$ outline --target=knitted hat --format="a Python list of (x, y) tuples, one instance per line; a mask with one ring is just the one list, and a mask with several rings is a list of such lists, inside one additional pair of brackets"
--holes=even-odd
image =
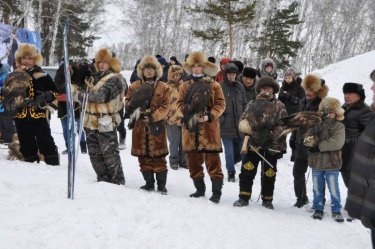
[(365, 99), (365, 92), (363, 88), (363, 85), (358, 83), (345, 83), (343, 87), (343, 92), (344, 94), (349, 93), (356, 93), (362, 98), (360, 99)]
[(257, 82), (255, 88), (256, 92), (259, 93), (262, 88), (265, 87), (272, 87), (274, 91), (274, 94), (278, 93), (280, 88), (278, 83), (271, 77), (267, 76), (262, 76)]
[(159, 56), (158, 61), (160, 64), (165, 66), (168, 65), (168, 64), (165, 58), (164, 57), (160, 57)]
[(287, 69), (284, 73), (284, 77), (287, 76), (291, 76), (294, 80), (295, 78), (295, 71), (292, 69)]
[(231, 62), (231, 59), (226, 57), (224, 57), (220, 59), (220, 64), (223, 65), (224, 65)]
[(250, 79), (255, 79), (257, 75), (258, 71), (255, 69), (250, 67), (246, 67), (244, 68), (242, 73), (243, 77), (252, 78)]

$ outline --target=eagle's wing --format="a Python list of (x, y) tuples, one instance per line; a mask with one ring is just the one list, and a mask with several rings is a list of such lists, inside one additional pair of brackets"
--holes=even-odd
[(184, 99), (183, 122), (185, 127), (190, 131), (195, 131), (197, 127), (197, 119), (200, 114), (205, 111), (208, 102), (210, 98), (211, 90), (209, 83), (195, 83), (190, 85), (187, 91)]

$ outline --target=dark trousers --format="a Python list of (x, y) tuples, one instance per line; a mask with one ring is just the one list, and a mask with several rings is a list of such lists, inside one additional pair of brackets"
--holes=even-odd
[(125, 122), (124, 109), (123, 109), (119, 112), (121, 120), (121, 121), (119, 125), (117, 126), (117, 130), (119, 133), (120, 140), (125, 140), (126, 136)]
[(181, 126), (167, 124), (167, 133), (169, 144), (169, 162), (171, 165), (174, 164), (186, 165), (186, 157), (185, 153), (182, 149), (182, 141)]
[(125, 180), (122, 168), (121, 160), (118, 149), (118, 143), (116, 131), (104, 132), (99, 132), (96, 130), (92, 130), (86, 129), (86, 140), (91, 163), (97, 175), (97, 181), (104, 181), (117, 184), (125, 184)]
[(372, 245), (373, 249), (375, 249), (375, 229), (371, 229), (371, 231)]
[(240, 175), (239, 173), (239, 178), (240, 192), (239, 197), (242, 199), (249, 200), (251, 196), (252, 191), (253, 181), (256, 175), (259, 162), (262, 162), (261, 185), (261, 192), (262, 200), (271, 201), (273, 200), (273, 195), (277, 169), (277, 163), (278, 155), (271, 155), (267, 153), (260, 151), (261, 155), (265, 157), (267, 161), (271, 163), (274, 168), (273, 168), (262, 159), (258, 154), (253, 151), (249, 151), (244, 157)]
[(37, 119), (29, 118), (20, 119), (16, 118), (15, 121), (17, 131), (20, 144), (20, 150), (26, 162), (32, 162), (39, 161), (38, 150), (44, 157), (45, 162), (50, 165), (59, 165), (59, 157), (56, 145), (55, 145), (48, 122), (46, 118), (41, 118)]
[(5, 144), (6, 143), (11, 143), (12, 141), (12, 137), (15, 132), (15, 126), (14, 128), (13, 118), (4, 116), (4, 114), (2, 113), (0, 113), (0, 129), (1, 137)]
[(295, 196), (298, 198), (305, 198), (306, 196), (306, 183), (305, 174), (307, 171), (308, 165), (308, 161), (304, 159), (298, 158), (296, 158), (293, 167), (294, 186)]

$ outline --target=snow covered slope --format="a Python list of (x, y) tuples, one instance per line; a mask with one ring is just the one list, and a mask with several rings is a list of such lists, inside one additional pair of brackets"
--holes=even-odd
[(372, 93), (370, 89), (372, 82), (369, 76), (372, 71), (375, 70), (375, 50), (348, 59), (334, 64), (329, 65), (319, 70), (314, 71), (321, 75), (325, 80), (330, 89), (328, 95), (332, 97), (338, 97), (342, 102), (344, 98), (342, 91), (342, 86), (347, 82), (352, 82), (359, 83), (363, 84), (367, 98), (366, 99), (366, 103), (372, 103)]

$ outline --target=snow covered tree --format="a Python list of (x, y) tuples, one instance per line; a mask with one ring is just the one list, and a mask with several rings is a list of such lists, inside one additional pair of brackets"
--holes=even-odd
[(298, 50), (302, 47), (302, 43), (297, 40), (293, 40), (293, 29), (295, 25), (299, 25), (301, 22), (298, 17), (298, 13), (295, 13), (298, 3), (293, 1), (287, 8), (275, 9), (271, 14), (270, 18), (264, 22), (264, 29), (261, 34), (257, 39), (260, 45), (257, 49), (260, 57), (269, 57), (275, 59), (278, 63), (279, 68), (284, 68), (290, 65), (289, 59), (298, 56)]
[[(188, 8), (189, 11), (197, 13), (201, 13), (207, 16), (210, 20), (216, 24), (215, 27), (205, 27), (197, 29), (196, 30), (194, 26), (192, 31), (194, 36), (201, 38), (204, 40), (219, 41), (223, 42), (228, 44), (228, 55), (231, 59), (233, 57), (234, 47), (234, 34), (236, 27), (241, 26), (247, 25), (251, 22), (254, 17), (255, 13), (255, 6), (256, 2), (246, 4), (243, 8), (237, 6), (242, 3), (237, 0), (218, 0), (216, 1), (209, 1), (203, 6), (197, 6), (193, 8)], [(226, 25), (220, 25), (224, 23)]]

